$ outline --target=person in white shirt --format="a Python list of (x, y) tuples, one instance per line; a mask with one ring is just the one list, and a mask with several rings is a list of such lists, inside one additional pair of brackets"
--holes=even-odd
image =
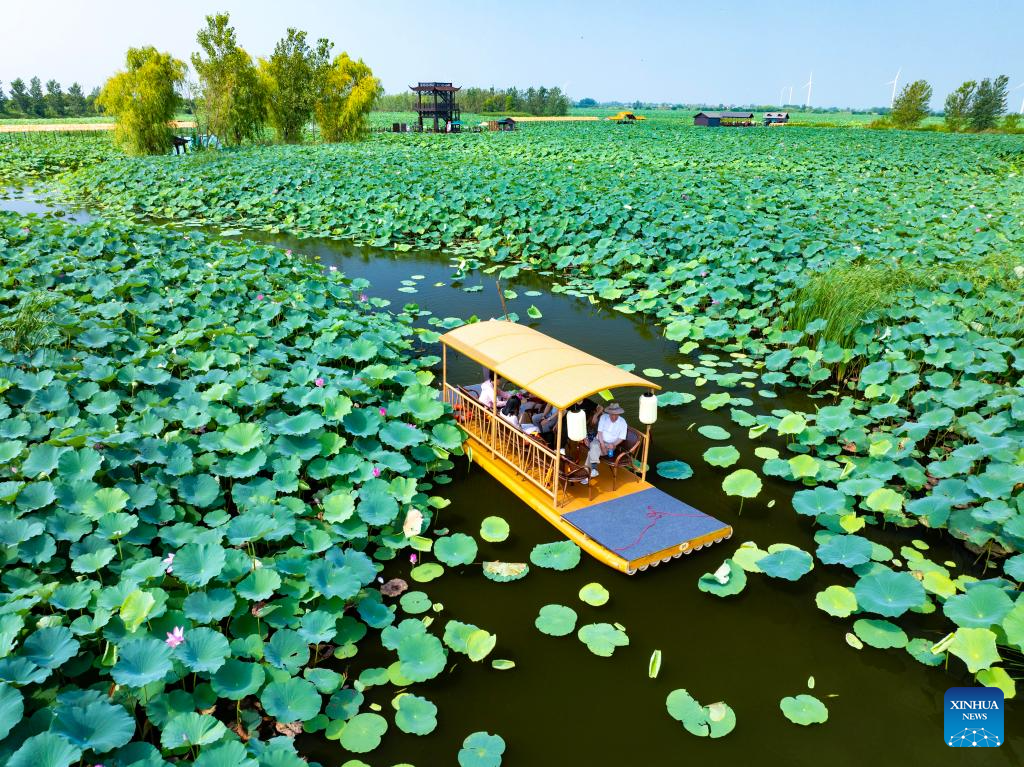
[(591, 470), (591, 477), (596, 477), (598, 473), (597, 466), (602, 456), (613, 456), (617, 448), (625, 439), (627, 435), (627, 425), (623, 416), (624, 410), (618, 403), (613, 402), (604, 408), (597, 422), (597, 434), (589, 441), (588, 464)]
[(480, 386), (480, 393), (478, 397), (478, 401), (487, 408), (492, 408), (495, 403), (495, 383), (497, 383), (497, 404), (499, 408), (503, 406), (508, 399), (509, 395), (500, 389), (501, 382), (501, 378), (493, 376), (488, 370), (486, 377)]

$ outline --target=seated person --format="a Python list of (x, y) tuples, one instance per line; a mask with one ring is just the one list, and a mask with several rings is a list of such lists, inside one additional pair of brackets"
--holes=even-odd
[(553, 432), (561, 412), (550, 404), (545, 404), (545, 406), (540, 412), (532, 414), (531, 419), (533, 424), (538, 427), (541, 434)]
[(596, 434), (588, 438), (589, 449), (587, 462), (591, 470), (591, 477), (596, 477), (598, 473), (597, 466), (602, 456), (612, 457), (627, 436), (627, 425), (623, 416), (624, 410), (617, 402), (613, 402), (604, 408), (597, 408), (595, 415), (597, 422)]
[(500, 417), (509, 423), (528, 434), (539, 434), (540, 430), (529, 420), (528, 411), (524, 411), (522, 401), (518, 395), (511, 395), (499, 412)]
[(484, 381), (480, 385), (480, 390), (478, 399), (481, 404), (488, 408), (494, 407), (495, 401), (495, 397), (497, 394), (497, 404), (500, 409), (507, 401), (510, 395), (499, 388), (502, 382), (500, 376), (494, 376), (490, 371), (486, 371), (486, 376)]

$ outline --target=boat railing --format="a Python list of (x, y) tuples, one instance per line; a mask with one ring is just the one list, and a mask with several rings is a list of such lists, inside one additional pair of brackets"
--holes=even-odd
[(464, 429), (484, 447), (493, 451), (494, 456), (507, 464), (523, 477), (547, 494), (555, 496), (557, 454), (542, 441), (531, 436), (499, 416), (491, 409), (482, 404), (471, 393), (445, 383), (445, 399), (453, 408), (456, 419)]

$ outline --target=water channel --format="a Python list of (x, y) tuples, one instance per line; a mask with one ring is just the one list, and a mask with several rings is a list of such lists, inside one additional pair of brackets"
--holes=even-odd
[[(832, 583), (851, 586), (855, 578), (844, 567), (820, 565), (795, 583), (751, 573), (743, 593), (723, 599), (697, 590), (697, 578), (714, 570), (743, 541), (791, 543), (813, 553), (815, 527), (792, 510), (791, 496), (800, 486), (765, 475), (762, 494), (742, 507), (720, 490), (723, 476), (741, 466), (759, 471), (762, 461), (752, 455), (757, 443), (729, 419), (728, 408), (704, 411), (699, 400), (718, 389), (686, 377), (658, 379), (666, 389), (697, 394), (695, 403), (661, 409), (652, 439), (651, 464), (676, 458), (692, 465), (695, 476), (678, 482), (648, 475), (658, 487), (735, 527), (733, 539), (629, 578), (587, 557), (573, 571), (555, 572), (534, 567), (522, 581), (496, 584), (484, 578), (478, 565), (448, 569), (442, 578), (419, 587), (445, 608), (434, 616), (436, 628), (451, 618), (473, 623), (498, 635), (498, 645), (486, 662), (475, 664), (454, 653), (444, 674), (412, 690), (438, 705), (438, 728), (425, 738), (404, 734), (392, 725), (379, 749), (361, 758), (374, 767), (409, 763), (422, 767), (451, 765), (464, 737), (477, 729), (499, 734), (507, 741), (504, 765), (742, 764), (858, 766), (871, 759), (886, 764), (953, 764), (1015, 765), (1024, 762), (1024, 707), (1011, 703), (1006, 713), (1006, 743), (980, 757), (958, 757), (942, 741), (943, 692), (949, 687), (973, 685), (970, 675), (923, 666), (902, 650), (854, 649), (843, 640), (854, 619), (833, 618), (814, 607), (814, 594)], [(473, 272), (455, 286), (450, 258), (430, 253), (379, 251), (327, 240), (304, 240), (258, 233), (249, 236), (314, 257), (352, 277), (364, 277), (373, 284), (368, 292), (400, 306), (412, 302), (437, 316), (490, 317), (502, 314), (493, 277)], [(507, 308), (542, 331), (607, 360), (671, 372), (708, 363), (698, 351), (684, 357), (652, 324), (549, 290), (544, 278), (526, 273), (505, 286), (519, 293)], [(439, 513), (438, 526), (477, 535), (481, 518), (498, 514), (511, 524), (511, 538), (497, 545), (480, 541), (480, 559), (526, 562), (534, 545), (561, 539), (557, 532), (486, 473), (458, 457), (452, 483), (439, 489), (453, 503)], [(563, 603), (578, 611), (580, 623), (617, 622), (626, 627), (630, 642), (609, 658), (595, 657), (574, 635), (554, 639), (532, 625), (541, 605)], [(725, 700), (737, 714), (737, 729), (720, 741), (693, 737), (665, 712), (666, 694), (683, 687), (704, 704)], [(973, 555), (946, 535), (916, 528), (911, 531), (868, 529), (867, 536), (897, 551), (916, 537), (929, 542), (928, 557), (982, 577)], [(829, 722), (808, 728), (791, 724), (778, 709), (781, 697), (812, 692), (829, 707)], [(708, 466), (700, 456), (712, 443), (696, 432), (705, 423), (728, 429), (742, 457), (738, 465), (725, 469)], [(325, 765), (340, 765), (349, 758), (336, 743), (312, 733), (300, 737), (300, 749)], [(755, 390), (736, 387), (732, 394), (754, 400), (753, 413), (807, 405), (801, 393), (780, 391), (777, 399), (760, 399)], [(909, 613), (898, 621), (909, 634), (938, 641), (944, 630), (938, 617)], [(365, 647), (349, 662), (350, 677), (367, 667), (388, 665), (395, 656)], [(596, 580), (612, 593), (607, 605), (592, 608), (578, 600), (579, 588)], [(390, 720), (393, 687), (370, 687), (366, 697)], [(46, 212), (46, 206), (25, 196), (0, 202), (0, 210)], [(478, 365), (450, 366), (449, 377), (477, 381)], [(647, 661), (655, 648), (664, 653), (660, 676), (648, 679)], [(404, 557), (389, 565), (388, 574), (408, 579), (410, 565)], [(513, 659), (517, 667), (504, 672), (490, 668), (490, 658)], [(635, 422), (636, 392), (622, 398)], [(532, 322), (525, 312), (532, 303), (544, 316)], [(398, 291), (415, 275), (416, 294)], [(723, 366), (736, 362), (719, 354)]]

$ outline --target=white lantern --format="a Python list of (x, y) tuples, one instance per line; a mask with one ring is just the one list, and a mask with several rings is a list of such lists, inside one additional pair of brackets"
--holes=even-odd
[(639, 421), (647, 426), (655, 423), (657, 419), (657, 398), (652, 391), (641, 396), (639, 400)]
[(586, 413), (581, 409), (575, 408), (568, 411), (566, 415), (568, 436), (570, 440), (580, 442), (587, 436), (586, 423)]

